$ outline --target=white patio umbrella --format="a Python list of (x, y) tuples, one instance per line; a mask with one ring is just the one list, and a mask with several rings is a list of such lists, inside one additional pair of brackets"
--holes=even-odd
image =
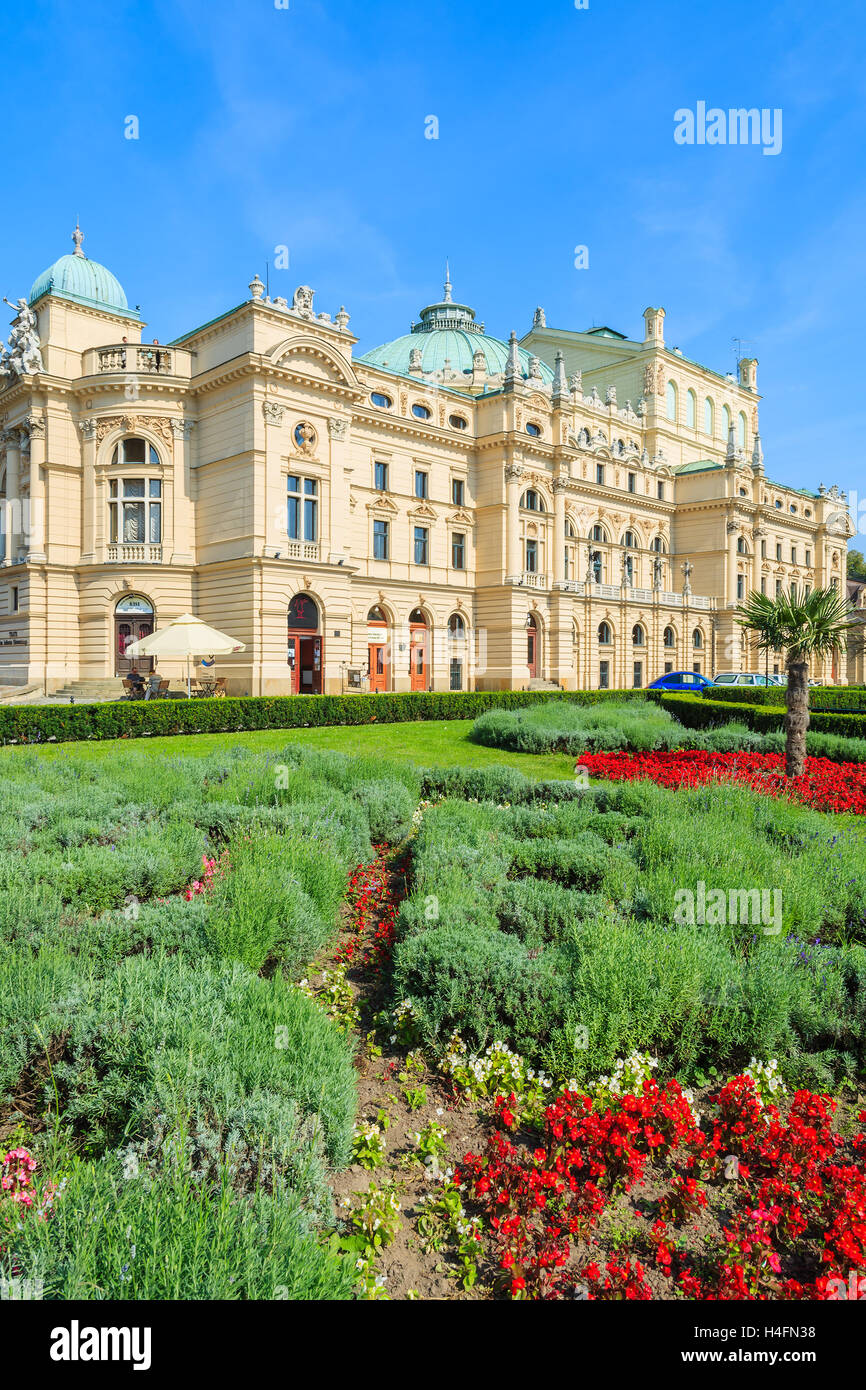
[(221, 655), (244, 651), (244, 644), (206, 624), (193, 615), (186, 613), (174, 619), (155, 632), (131, 643), (125, 648), (124, 655), (133, 657), (148, 656), (168, 658), (186, 658), (187, 668), (188, 698), (191, 698), (190, 659), (198, 655)]

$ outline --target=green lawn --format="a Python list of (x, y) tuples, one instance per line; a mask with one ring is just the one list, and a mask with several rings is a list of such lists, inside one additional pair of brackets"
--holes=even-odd
[[(272, 752), (296, 742), (305, 747), (405, 761), (420, 766), (509, 766), (535, 779), (568, 778), (573, 775), (574, 757), (561, 754), (528, 755), (479, 746), (468, 739), (473, 720), (457, 720), (285, 730), (272, 730), (233, 734), (209, 734), (41, 746), (36, 750), (41, 757), (82, 758), (90, 763), (125, 755), (131, 748), (148, 750), (153, 756), (175, 758), (181, 755), (205, 756), (235, 745), (259, 752)], [(23, 749), (12, 748), (3, 750), (4, 757), (21, 756)]]

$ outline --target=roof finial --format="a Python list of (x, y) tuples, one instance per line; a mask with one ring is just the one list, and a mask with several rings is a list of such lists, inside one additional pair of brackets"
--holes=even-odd
[(452, 303), (452, 285), (450, 275), (450, 268), (449, 261), (446, 257), (446, 275), (444, 289), (444, 303)]
[(84, 238), (79, 226), (78, 219), (76, 219), (76, 226), (72, 236), (75, 247), (74, 254), (79, 257), (85, 258), (85, 254), (82, 249), (82, 243)]

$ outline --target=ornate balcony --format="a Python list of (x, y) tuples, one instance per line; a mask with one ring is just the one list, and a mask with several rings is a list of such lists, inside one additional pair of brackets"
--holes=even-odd
[(187, 350), (164, 347), (156, 344), (136, 344), (127, 343), (90, 349), (83, 353), (83, 375), (132, 374), (147, 376), (189, 376), (191, 368), (191, 354)]
[(158, 544), (142, 543), (110, 543), (107, 547), (107, 562), (162, 564), (162, 546)]
[(311, 543), (295, 541), (289, 541), (286, 548), (286, 554), (288, 558), (293, 560), (297, 559), (317, 562), (320, 558), (320, 548), (318, 543)]

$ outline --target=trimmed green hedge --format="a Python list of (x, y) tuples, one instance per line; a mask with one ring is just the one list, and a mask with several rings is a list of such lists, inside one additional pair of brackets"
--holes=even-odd
[(377, 694), (373, 695), (250, 697), (186, 701), (119, 701), (96, 704), (41, 706), (30, 705), (0, 706), (0, 737), (3, 743), (35, 743), (110, 739), (287, 728), (474, 718), (490, 709), (523, 707), (557, 698), (584, 704), (613, 700), (656, 698), (656, 693), (643, 690), (608, 691), (522, 691)]
[[(785, 708), (780, 706), (766, 706), (756, 703), (724, 701), (686, 694), (662, 694), (661, 705), (681, 723), (690, 728), (705, 728), (716, 724), (735, 721), (746, 724), (750, 729), (761, 733), (784, 728)], [(866, 737), (866, 714), (837, 712), (833, 713), (812, 712), (810, 718), (810, 730), (817, 732), (831, 733), (854, 738)]]
[[(814, 713), (828, 713), (845, 712), (866, 715), (866, 687), (812, 687), (810, 693), (810, 707)], [(771, 706), (785, 705), (785, 687), (707, 687), (704, 696), (708, 700)]]

